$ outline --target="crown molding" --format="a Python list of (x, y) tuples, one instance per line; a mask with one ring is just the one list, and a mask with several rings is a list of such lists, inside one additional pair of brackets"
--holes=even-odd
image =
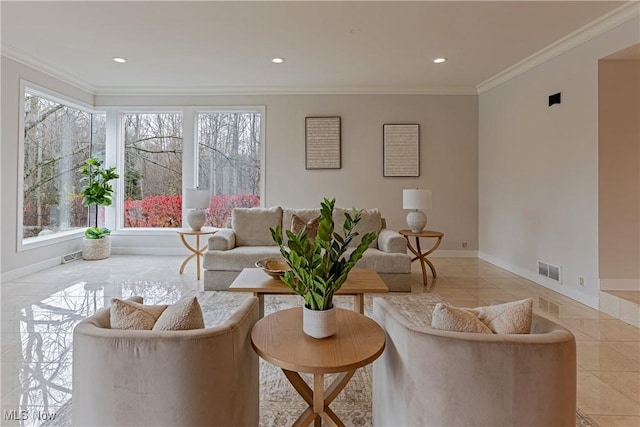
[(629, 2), (619, 7), (597, 19), (587, 24), (528, 57), (511, 66), (476, 86), (478, 95), (485, 92), (530, 70), (537, 66), (574, 48), (633, 19), (640, 16), (640, 2), (637, 0), (629, 0)]
[(69, 74), (47, 64), (37, 59), (25, 52), (21, 50), (3, 42), (0, 45), (0, 55), (13, 60), (50, 76), (70, 85), (95, 95), (96, 88), (86, 81)]
[(201, 96), (224, 95), (333, 95), (478, 95), (475, 87), (420, 87), (406, 88), (384, 87), (346, 87), (342, 88), (306, 87), (217, 87), (206, 86), (202, 87), (101, 87), (95, 88), (94, 96), (149, 96), (153, 95), (164, 96), (197, 95)]

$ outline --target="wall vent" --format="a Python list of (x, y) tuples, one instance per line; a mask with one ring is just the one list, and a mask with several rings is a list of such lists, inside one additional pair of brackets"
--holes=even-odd
[(82, 251), (75, 251), (77, 252), (70, 253), (62, 256), (62, 263), (64, 264), (72, 262), (77, 260), (82, 259)]
[(557, 266), (547, 263), (538, 260), (538, 274), (546, 277), (557, 282), (562, 283), (561, 276), (561, 267)]

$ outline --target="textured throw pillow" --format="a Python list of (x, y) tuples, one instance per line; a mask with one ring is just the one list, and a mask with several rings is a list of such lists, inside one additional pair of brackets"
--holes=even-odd
[(112, 329), (124, 329), (151, 330), (159, 317), (167, 307), (167, 305), (145, 305), (132, 301), (115, 298), (111, 300), (110, 317), (110, 324)]
[(454, 307), (444, 303), (437, 303), (432, 314), (431, 327), (435, 329), (457, 332), (486, 333), (492, 334), (491, 329), (485, 325), (482, 321), (480, 321), (477, 315), (468, 309)]
[(531, 330), (533, 309), (533, 300), (529, 298), (525, 299), (496, 305), (474, 308), (470, 310), (477, 314), (479, 319), (485, 324), (494, 332), (500, 334), (529, 334)]
[(295, 214), (293, 214), (291, 224), (291, 231), (297, 235), (302, 229), (306, 227), (307, 236), (312, 243), (314, 242), (317, 235), (320, 217), (319, 216), (307, 222), (306, 222)]
[(180, 330), (201, 329), (204, 328), (204, 321), (201, 307), (196, 297), (185, 299), (167, 307), (160, 316), (153, 327), (153, 330), (169, 330), (173, 331)]

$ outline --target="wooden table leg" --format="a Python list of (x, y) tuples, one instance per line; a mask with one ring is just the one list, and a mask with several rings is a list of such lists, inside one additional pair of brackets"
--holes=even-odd
[(328, 426), (344, 427), (344, 424), (333, 411), (329, 408), (329, 404), (333, 401), (344, 388), (354, 374), (355, 370), (342, 373), (336, 377), (328, 388), (324, 390), (324, 374), (314, 374), (313, 385), (313, 391), (297, 372), (281, 369), (292, 385), (309, 406), (300, 416), (293, 425), (296, 426), (305, 426), (314, 421), (314, 425), (319, 425), (324, 421)]
[(259, 306), (259, 319), (263, 318), (264, 316), (264, 294), (262, 293), (255, 292), (252, 294), (258, 298)]
[(356, 311), (360, 313), (360, 314), (364, 314), (364, 293), (361, 293), (354, 295), (354, 311)]
[(195, 257), (196, 257), (196, 265), (197, 269), (196, 276), (199, 282), (201, 275), (201, 257), (204, 253), (204, 251), (207, 247), (207, 245), (201, 248), (200, 245), (200, 235), (196, 233), (196, 243), (195, 247), (191, 246), (187, 241), (184, 234), (180, 234), (180, 237), (184, 246), (193, 253), (187, 257), (182, 264), (180, 268), (180, 274), (183, 274), (185, 268), (189, 261)]
[(428, 287), (428, 279), (426, 267), (428, 265), (432, 273), (433, 278), (437, 278), (437, 273), (434, 264), (428, 259), (428, 255), (434, 252), (439, 246), (442, 240), (442, 237), (438, 237), (433, 247), (426, 252), (422, 253), (422, 250), (420, 244), (420, 237), (418, 236), (415, 237), (415, 249), (410, 241), (408, 236), (404, 236), (407, 242), (407, 246), (410, 251), (415, 255), (411, 262), (419, 260), (422, 272), (423, 278), (423, 285)]

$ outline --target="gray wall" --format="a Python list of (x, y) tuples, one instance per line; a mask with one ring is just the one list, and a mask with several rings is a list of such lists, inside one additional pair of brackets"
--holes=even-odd
[[(446, 234), (438, 253), (442, 255), (475, 256), (478, 245), (477, 213), (478, 209), (478, 96), (408, 95), (275, 95), (253, 96), (108, 96), (95, 96), (96, 107), (189, 106), (265, 106), (266, 187), (265, 206), (316, 207), (323, 197), (336, 197), (338, 205), (346, 207), (379, 208), (392, 229), (406, 228), (406, 212), (402, 208), (402, 188), (427, 188), (433, 190), (433, 210), (427, 213), (429, 218), (428, 228), (442, 231)], [(20, 172), (16, 170), (17, 158), (17, 78), (23, 76), (35, 83), (79, 96), (84, 100), (92, 100), (90, 95), (72, 89), (24, 66), (3, 58), (2, 65), (2, 177), (8, 176), (11, 180), (2, 183), (2, 273), (11, 272), (39, 262), (48, 262), (81, 246), (76, 240), (33, 251), (16, 252), (16, 178)], [(386, 123), (420, 123), (420, 178), (383, 178), (382, 125)], [(321, 115), (342, 116), (342, 168), (338, 170), (304, 170), (304, 117)], [(115, 232), (112, 239), (115, 253), (184, 253), (174, 231), (162, 230), (154, 233)], [(462, 252), (462, 242), (468, 242), (468, 247)]]
[[(639, 42), (639, 19), (635, 18), (552, 59), (523, 74), (481, 94), (479, 98), (480, 123), (479, 138), (479, 221), (480, 257), (594, 307), (598, 306), (599, 277), (598, 266), (598, 59)], [(537, 274), (537, 259), (562, 267), (563, 284), (558, 284)], [(563, 104), (547, 107), (547, 96), (562, 91)], [(584, 277), (584, 286), (579, 285), (579, 277)]]

